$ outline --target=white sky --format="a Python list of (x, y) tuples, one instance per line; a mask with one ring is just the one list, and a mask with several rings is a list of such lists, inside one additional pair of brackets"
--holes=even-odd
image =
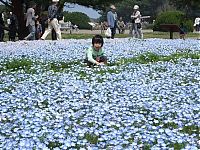
[[(95, 18), (95, 19), (100, 17), (100, 14), (95, 10), (94, 9), (79, 5), (75, 4), (71, 4), (68, 6), (73, 6), (73, 8), (71, 7), (69, 8), (65, 7), (64, 9), (65, 11), (74, 12), (80, 12), (84, 13), (90, 17), (91, 18)], [(67, 4), (69, 4), (68, 2)]]

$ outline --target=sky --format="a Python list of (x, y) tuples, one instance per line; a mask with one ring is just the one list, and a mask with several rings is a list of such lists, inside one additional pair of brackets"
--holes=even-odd
[(100, 17), (100, 13), (99, 15), (98, 12), (95, 10), (94, 9), (83, 6), (76, 4), (71, 4), (67, 3), (68, 6), (71, 6), (69, 8), (65, 7), (64, 11), (75, 12), (80, 12), (84, 13), (90, 17), (90, 18), (94, 18), (95, 19)]

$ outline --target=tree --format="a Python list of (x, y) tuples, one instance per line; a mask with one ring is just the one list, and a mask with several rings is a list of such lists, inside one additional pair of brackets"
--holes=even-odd
[(90, 22), (90, 18), (85, 14), (80, 12), (71, 12), (73, 13), (69, 12), (65, 12), (64, 14), (65, 18), (65, 22), (70, 21), (72, 21), (70, 22), (74, 25), (79, 25), (77, 26), (81, 29), (90, 29), (90, 25), (87, 23)]
[(200, 1), (198, 0), (169, 0), (171, 4), (179, 10), (184, 11), (186, 13), (187, 17), (192, 17), (199, 16), (200, 14)]

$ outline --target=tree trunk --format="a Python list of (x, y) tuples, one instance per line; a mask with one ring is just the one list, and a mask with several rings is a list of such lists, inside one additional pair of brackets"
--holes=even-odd
[(25, 24), (25, 17), (24, 12), (25, 14), (23, 6), (23, 0), (12, 0), (12, 7), (13, 5), (12, 11), (17, 17), (19, 25), (18, 23), (18, 32), (19, 40), (20, 40), (24, 39), (25, 35), (26, 37), (27, 31)]

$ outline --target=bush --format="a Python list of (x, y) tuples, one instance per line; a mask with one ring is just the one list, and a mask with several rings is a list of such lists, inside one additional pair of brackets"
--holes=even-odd
[(85, 14), (80, 12), (75, 12), (69, 13), (71, 12), (65, 12), (64, 14), (65, 20), (64, 20), (65, 22), (70, 21), (71, 21), (72, 24), (76, 24), (77, 25), (79, 29), (89, 29), (91, 28), (89, 24), (87, 23), (90, 22), (90, 18)]
[(165, 11), (167, 12), (163, 12), (158, 15), (155, 21), (153, 29), (155, 31), (165, 31), (160, 28), (160, 24), (175, 24), (180, 25), (181, 21), (187, 29), (188, 33), (189, 31), (193, 31), (193, 25), (192, 20), (187, 19), (184, 13), (180, 11)]

